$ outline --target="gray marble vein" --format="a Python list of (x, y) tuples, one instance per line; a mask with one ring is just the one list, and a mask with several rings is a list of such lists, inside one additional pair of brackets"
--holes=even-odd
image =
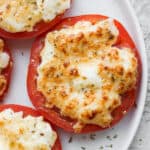
[[(141, 123), (137, 133), (133, 142), (129, 150), (150, 150), (150, 74), (149, 74), (148, 89), (147, 97), (146, 101), (145, 108)], [(141, 27), (143, 31), (145, 43), (146, 45), (146, 49), (149, 62), (150, 64), (150, 0), (130, 0), (134, 8), (139, 20)], [(149, 67), (149, 73), (150, 73), (150, 65), (148, 65)]]

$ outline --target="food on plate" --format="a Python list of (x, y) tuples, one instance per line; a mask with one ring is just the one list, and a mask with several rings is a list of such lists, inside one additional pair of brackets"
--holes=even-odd
[(9, 85), (11, 73), (12, 67), (12, 58), (10, 52), (8, 48), (2, 39), (0, 37), (0, 101), (2, 100), (7, 91)]
[(47, 121), (44, 120), (42, 116), (40, 116), (38, 112), (34, 109), (23, 106), (15, 105), (1, 105), (0, 108), (0, 149), (11, 150), (61, 150), (61, 144), (60, 146), (59, 138), (56, 132)]
[(46, 31), (51, 28), (60, 21), (65, 11), (70, 8), (70, 1), (72, 0), (12, 0), (1, 0), (0, 3), (0, 36), (6, 38), (31, 38), (36, 36)]
[(116, 20), (100, 15), (84, 15), (86, 16), (81, 16), (64, 19), (54, 30), (49, 32), (38, 38), (34, 43), (32, 48), (28, 74), (27, 84), (29, 96), (33, 104), (44, 117), (65, 130), (70, 132), (83, 133), (106, 129), (111, 127), (120, 121), (129, 110), (134, 106), (140, 84), (141, 68), (140, 58), (133, 42), (129, 35), (122, 25)]

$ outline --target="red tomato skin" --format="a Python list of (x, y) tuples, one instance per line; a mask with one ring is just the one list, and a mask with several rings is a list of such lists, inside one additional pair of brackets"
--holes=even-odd
[[(44, 38), (46, 34), (43, 34), (43, 35), (37, 38), (34, 43), (31, 50), (30, 63), (28, 68), (27, 85), (28, 94), (31, 100), (31, 101), (36, 108), (45, 118), (66, 131), (75, 133), (75, 129), (74, 131), (73, 126), (74, 125), (76, 121), (66, 118), (61, 116), (58, 111), (56, 111), (53, 109), (49, 109), (44, 106), (45, 101), (46, 101), (44, 97), (36, 88), (36, 84), (37, 68), (40, 63), (40, 52), (42, 48), (44, 45)], [(142, 67), (140, 57), (135, 45), (130, 36), (123, 26), (116, 20), (115, 19), (115, 24), (119, 30), (120, 34), (119, 35), (118, 40), (115, 46), (120, 47), (126, 46), (132, 49), (138, 61), (138, 75), (137, 79), (136, 88), (132, 90), (127, 92), (126, 94), (122, 96), (122, 105), (115, 110), (112, 114), (114, 118), (112, 122), (109, 127), (105, 128), (102, 128), (98, 126), (94, 125), (87, 125), (78, 133), (87, 133), (104, 130), (112, 127), (120, 121), (130, 110), (134, 105), (136, 102), (136, 98), (137, 98), (140, 87), (140, 83), (142, 74)], [(63, 19), (53, 30), (58, 30), (64, 27), (73, 25), (77, 22), (80, 21), (90, 21), (94, 23), (98, 21), (107, 19), (108, 17), (100, 15), (82, 15), (84, 16), (80, 16)]]
[(3, 69), (1, 74), (5, 76), (7, 83), (6, 88), (2, 95), (0, 96), (0, 100), (1, 102), (7, 93), (10, 83), (12, 70), (13, 68), (13, 61), (12, 57), (11, 52), (8, 47), (5, 41), (4, 42), (4, 52), (6, 52), (9, 56), (10, 58), (8, 66), (4, 69)]
[[(13, 110), (14, 112), (18, 112), (23, 111), (23, 113), (24, 117), (28, 115), (30, 115), (34, 117), (42, 116), (38, 113), (40, 112), (38, 112), (32, 108), (24, 106), (11, 104), (6, 104), (8, 105), (0, 105), (0, 112), (6, 109), (10, 109), (9, 108)], [(54, 146), (53, 146), (52, 150), (62, 150), (61, 144), (59, 138), (59, 136), (56, 141)], [(54, 130), (56, 131), (54, 126), (52, 125), (51, 125)]]

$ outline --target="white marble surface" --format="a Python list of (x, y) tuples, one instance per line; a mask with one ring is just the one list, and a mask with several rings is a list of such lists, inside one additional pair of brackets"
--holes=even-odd
[[(133, 142), (129, 150), (150, 150), (150, 74), (149, 76), (148, 91), (147, 95), (147, 99), (146, 101), (144, 113), (142, 118), (140, 126)], [(150, 63), (150, 0), (130, 0), (134, 8), (138, 18), (143, 31), (145, 41), (146, 45), (147, 54), (149, 62), (150, 65)], [(150, 71), (150, 66), (149, 67), (149, 73)]]

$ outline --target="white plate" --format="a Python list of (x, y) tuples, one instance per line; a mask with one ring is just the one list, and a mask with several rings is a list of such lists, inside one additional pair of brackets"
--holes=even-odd
[[(68, 14), (68, 15), (93, 14), (91, 13), (98, 14), (103, 14), (118, 19), (127, 29), (134, 40), (139, 51), (141, 56), (143, 67), (143, 74), (142, 79), (141, 88), (137, 102), (138, 107), (130, 112), (114, 129), (110, 129), (106, 131), (96, 133), (95, 140), (91, 140), (90, 135), (73, 135), (72, 143), (67, 143), (72, 134), (67, 133), (60, 131), (62, 141), (63, 149), (66, 150), (84, 150), (83, 146), (88, 150), (102, 150), (102, 146), (104, 150), (127, 150), (135, 134), (141, 118), (146, 94), (147, 82), (147, 69), (146, 54), (144, 46), (144, 43), (140, 28), (136, 18), (130, 5), (127, 0), (73, 0), (73, 4), (71, 9)], [(12, 80), (10, 88), (8, 94), (5, 99), (5, 103), (12, 103), (25, 105), (32, 106), (27, 95), (26, 87), (26, 83), (27, 65), (28, 67), (30, 48), (33, 40), (25, 40), (21, 41), (8, 41), (12, 50), (13, 55), (14, 59), (14, 67), (12, 76)]]

